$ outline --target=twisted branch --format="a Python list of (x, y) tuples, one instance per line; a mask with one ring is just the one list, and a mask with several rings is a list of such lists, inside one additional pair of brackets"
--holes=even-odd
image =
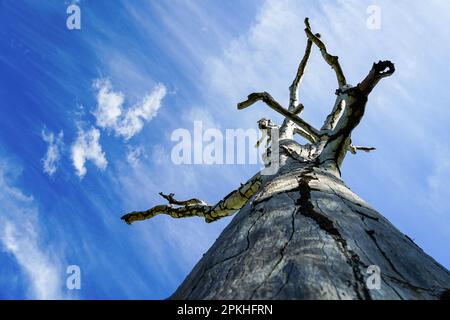
[[(175, 218), (194, 217), (192, 216), (204, 217), (206, 222), (209, 223), (233, 214), (242, 208), (250, 199), (252, 195), (258, 191), (262, 183), (260, 174), (258, 173), (239, 188), (228, 195), (223, 199), (214, 205), (208, 205), (203, 201), (195, 198), (183, 201), (176, 200), (173, 193), (167, 195), (158, 193), (170, 203), (167, 205), (158, 205), (147, 210), (143, 211), (134, 211), (121, 217), (127, 224), (131, 224), (136, 221), (140, 221), (149, 219), (161, 214), (165, 214)], [(177, 204), (179, 207), (172, 206)]]

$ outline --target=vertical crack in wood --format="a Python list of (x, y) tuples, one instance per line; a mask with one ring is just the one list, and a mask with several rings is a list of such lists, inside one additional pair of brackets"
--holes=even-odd
[(373, 230), (365, 230), (368, 235), (375, 245), (381, 254), (385, 259), (388, 263), (391, 268), (401, 279), (406, 280), (402, 274), (398, 271), (394, 264), (383, 249), (382, 249), (377, 240), (375, 236), (375, 231)]
[(187, 298), (189, 298), (201, 282), (207, 272), (220, 264), (238, 257), (248, 250), (250, 246), (250, 235), (251, 231), (259, 220), (263, 217), (266, 212), (264, 212), (258, 216), (252, 223), (248, 230), (247, 229), (247, 234), (246, 239), (247, 243), (245, 248), (239, 252), (219, 261), (216, 263), (210, 266), (205, 268), (202, 273), (198, 280), (190, 291), (188, 295), (187, 293)]
[(271, 270), (262, 282), (255, 288), (250, 296), (250, 299), (252, 299), (259, 289), (269, 280), (273, 273), (284, 258), (286, 249), (292, 239), (295, 232), (295, 218), (296, 210), (293, 210), (291, 216), (291, 231), (287, 240), (283, 246), (280, 250), (280, 256), (279, 258), (271, 269)]
[(286, 279), (278, 290), (274, 296), (274, 299), (276, 299), (283, 290), (288, 283), (289, 283), (290, 277), (295, 265), (293, 263), (289, 263), (289, 270), (287, 272)]
[(364, 278), (359, 267), (360, 263), (360, 258), (354, 251), (348, 248), (347, 241), (342, 236), (339, 231), (335, 226), (332, 220), (315, 210), (311, 200), (311, 189), (308, 183), (312, 180), (318, 180), (311, 175), (314, 171), (313, 167), (307, 167), (299, 177), (298, 181), (299, 185), (300, 197), (298, 201), (299, 208), (298, 212), (316, 222), (320, 228), (333, 238), (346, 259), (346, 261), (349, 265), (351, 267), (354, 278), (353, 286), (355, 293), (359, 299), (372, 300), (371, 296), (365, 284)]
[[(265, 215), (265, 213), (263, 209), (261, 209), (257, 211), (259, 214), (259, 215), (255, 220), (247, 231), (246, 238), (246, 246), (244, 250), (243, 250), (238, 254), (231, 258), (236, 258), (236, 259), (250, 248), (250, 235), (251, 231), (259, 220)], [(228, 279), (229, 275), (231, 271), (238, 262), (239, 261), (235, 261), (230, 267), (227, 272), (226, 275), (225, 279)]]

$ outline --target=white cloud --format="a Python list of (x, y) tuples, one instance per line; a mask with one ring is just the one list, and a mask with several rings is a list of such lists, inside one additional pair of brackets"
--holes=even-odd
[(41, 134), (43, 139), (48, 145), (46, 154), (42, 160), (44, 172), (51, 176), (55, 173), (58, 167), (61, 156), (61, 152), (63, 147), (63, 131), (60, 131), (58, 135), (56, 135), (52, 132), (47, 133), (44, 129)]
[(108, 79), (98, 79), (94, 81), (94, 88), (98, 90), (97, 95), (97, 108), (94, 112), (94, 115), (96, 118), (97, 125), (103, 128), (114, 128), (119, 118), (122, 113), (122, 106), (124, 102), (124, 95), (120, 92), (116, 92), (112, 91), (112, 85)]
[(79, 129), (77, 138), (71, 149), (72, 161), (75, 168), (79, 177), (81, 178), (85, 175), (87, 170), (85, 166), (86, 161), (91, 161), (100, 169), (104, 170), (107, 166), (107, 161), (105, 155), (99, 142), (100, 135), (100, 131), (95, 128), (91, 128), (90, 130), (86, 131)]
[(97, 79), (94, 83), (94, 88), (98, 90), (97, 95), (97, 108), (93, 113), (96, 118), (96, 122), (99, 127), (106, 129), (113, 129), (117, 135), (122, 137), (126, 140), (128, 140), (141, 131), (147, 121), (148, 123), (156, 114), (167, 91), (165, 86), (161, 84), (156, 85), (151, 92), (144, 97), (142, 101), (125, 110), (123, 106), (125, 98), (123, 93), (114, 91), (110, 82), (108, 79)]
[(61, 290), (62, 286), (61, 279), (64, 275), (61, 271), (60, 263), (51, 252), (48, 248), (44, 248), (41, 243), (40, 230), (38, 220), (38, 211), (35, 203), (32, 197), (26, 195), (19, 189), (10, 185), (8, 177), (11, 173), (11, 168), (3, 162), (0, 162), (0, 210), (2, 214), (0, 217), (0, 246), (13, 257), (28, 280), (30, 285), (28, 294), (31, 298), (38, 299), (59, 299), (63, 298)]

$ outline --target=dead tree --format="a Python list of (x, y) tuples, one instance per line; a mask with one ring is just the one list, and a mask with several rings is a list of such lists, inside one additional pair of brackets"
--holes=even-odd
[[(280, 127), (267, 120), (259, 121), (259, 128), (266, 131), (278, 129), (278, 136), (268, 148), (268, 153), (277, 153), (268, 164), (279, 160), (280, 167), (275, 174), (265, 175), (260, 172), (216, 204), (210, 205), (198, 199), (179, 201), (172, 195), (161, 194), (168, 202), (145, 211), (133, 212), (121, 217), (128, 224), (163, 214), (176, 218), (199, 216), (210, 222), (240, 211), (171, 297), (173, 299), (437, 299), (449, 297), (450, 273), (424, 252), (408, 237), (395, 228), (392, 224), (349, 189), (341, 178), (340, 168), (347, 152), (370, 151), (375, 148), (353, 146), (351, 134), (363, 117), (369, 95), (381, 79), (391, 76), (396, 71), (391, 61), (375, 62), (366, 77), (356, 86), (348, 85), (337, 56), (329, 54), (319, 34), (312, 33), (308, 20), (305, 19), (307, 42), (305, 52), (289, 90), (290, 99), (288, 108), (283, 107), (267, 92), (251, 93), (246, 100), (238, 104), (238, 109), (244, 109), (260, 101), (286, 118)], [(334, 71), (338, 85), (335, 104), (319, 130), (299, 117), (304, 107), (299, 101), (299, 88), (313, 45), (319, 49), (324, 60)], [(308, 141), (301, 145), (293, 139), (296, 133)], [(370, 285), (376, 282), (377, 275), (380, 285)]]

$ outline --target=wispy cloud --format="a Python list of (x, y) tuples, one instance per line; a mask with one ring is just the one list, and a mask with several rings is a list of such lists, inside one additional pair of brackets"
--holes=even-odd
[(51, 252), (48, 247), (44, 247), (41, 241), (40, 230), (38, 218), (38, 210), (33, 198), (24, 194), (21, 190), (11, 185), (10, 178), (12, 172), (14, 178), (14, 171), (6, 162), (0, 161), (0, 209), (2, 213), (0, 217), (0, 243), (4, 250), (11, 254), (28, 280), (30, 285), (28, 294), (31, 298), (38, 299), (59, 299), (63, 298), (61, 280), (63, 273), (61, 272), (60, 263)]
[[(438, 218), (448, 220), (447, 215), (448, 217), (448, 205), (446, 200), (450, 198), (450, 191), (448, 187), (448, 184), (450, 180), (450, 151), (448, 147), (440, 144), (437, 144), (433, 149), (433, 153), (435, 157), (435, 162), (431, 172), (428, 174), (425, 185), (425, 195), (422, 200), (424, 201), (425, 205), (429, 207)], [(448, 232), (449, 236), (450, 232)]]
[(55, 173), (58, 167), (61, 157), (61, 153), (64, 145), (63, 140), (63, 131), (61, 131), (56, 135), (52, 132), (48, 132), (44, 129), (41, 134), (43, 139), (47, 144), (47, 150), (45, 155), (43, 159), (42, 158), (43, 168), (44, 172), (51, 176)]
[(165, 86), (161, 84), (156, 85), (151, 92), (146, 95), (140, 102), (126, 109), (124, 106), (125, 97), (123, 93), (118, 91), (113, 90), (111, 83), (108, 79), (97, 79), (94, 83), (94, 87), (97, 91), (97, 108), (93, 113), (96, 118), (96, 122), (99, 127), (106, 129), (113, 129), (117, 135), (122, 137), (126, 140), (128, 140), (141, 131), (147, 121), (148, 123), (156, 114), (167, 91)]
[(170, 163), (170, 151), (167, 150), (163, 145), (159, 144), (154, 144), (156, 145), (153, 145), (151, 153), (152, 157), (151, 158), (154, 164), (160, 165), (166, 163)]
[(142, 146), (135, 147), (133, 146), (129, 146), (127, 151), (126, 158), (127, 161), (130, 165), (135, 166), (137, 165), (142, 157), (146, 157), (145, 150)]
[(98, 168), (102, 170), (106, 169), (108, 163), (106, 159), (105, 155), (99, 142), (100, 135), (100, 131), (96, 128), (92, 128), (87, 131), (82, 130), (84, 129), (79, 128), (78, 135), (76, 140), (72, 146), (71, 151), (72, 161), (77, 173), (80, 178), (84, 177), (87, 171), (85, 164), (86, 164), (86, 161), (92, 161)]

